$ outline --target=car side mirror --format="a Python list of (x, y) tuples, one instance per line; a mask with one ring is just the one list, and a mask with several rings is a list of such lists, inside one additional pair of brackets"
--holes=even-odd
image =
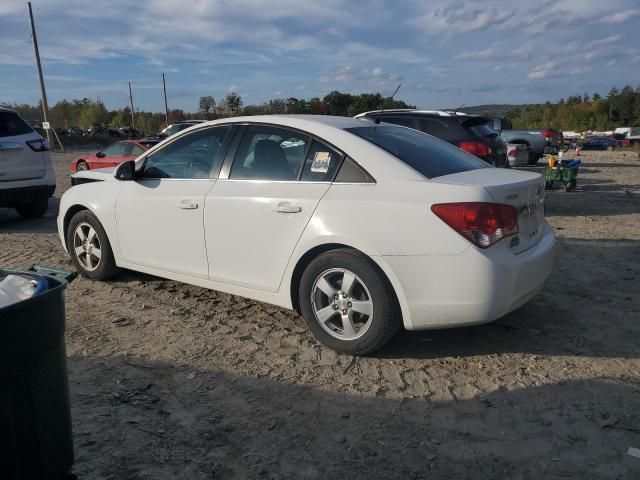
[(134, 160), (130, 160), (120, 164), (116, 170), (115, 174), (115, 178), (122, 181), (130, 181), (135, 180), (136, 176), (136, 172), (135, 167), (136, 165)]
[(104, 158), (106, 156), (104, 152), (100, 151), (96, 153), (96, 157), (100, 158)]

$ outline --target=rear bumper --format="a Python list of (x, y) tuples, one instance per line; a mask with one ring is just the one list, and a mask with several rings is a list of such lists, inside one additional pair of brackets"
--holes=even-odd
[(543, 236), (535, 246), (517, 255), (511, 253), (506, 245), (493, 251), (485, 251), (472, 247), (459, 255), (447, 256), (396, 256), (384, 258), (400, 284), (404, 306), (404, 326), (410, 330), (434, 329), (479, 324), (494, 321), (528, 302), (544, 285), (553, 268), (556, 240), (551, 228), (546, 223)]
[(20, 204), (33, 202), (50, 198), (54, 193), (56, 186), (54, 185), (39, 185), (35, 186), (28, 186), (5, 189), (0, 189), (0, 207), (12, 207)]

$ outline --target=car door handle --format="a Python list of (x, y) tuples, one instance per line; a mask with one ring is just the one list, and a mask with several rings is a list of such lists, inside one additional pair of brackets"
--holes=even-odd
[(275, 208), (273, 210), (279, 213), (299, 213), (303, 210), (300, 206), (291, 204), (292, 203), (287, 202), (283, 202), (278, 204), (277, 204)]
[(198, 204), (195, 200), (191, 199), (182, 199), (179, 203), (179, 208), (187, 210), (193, 209), (197, 209), (198, 208)]

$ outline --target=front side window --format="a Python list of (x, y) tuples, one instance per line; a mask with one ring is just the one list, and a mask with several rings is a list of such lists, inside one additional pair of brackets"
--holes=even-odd
[(124, 156), (123, 155), (126, 149), (127, 143), (117, 142), (104, 149), (103, 152), (105, 156), (116, 157)]
[(194, 179), (204, 179), (209, 178), (210, 172), (219, 166), (222, 154), (222, 146), (230, 127), (225, 125), (224, 127), (207, 128), (193, 132), (180, 138), (161, 149), (148, 156), (144, 168), (143, 178), (151, 178)]
[(230, 179), (263, 180), (292, 181), (297, 180), (304, 160), (310, 140), (308, 136), (281, 128), (266, 126), (248, 126), (243, 136), (234, 159), (229, 176)]
[(415, 130), (393, 126), (371, 126), (345, 129), (353, 134), (370, 142), (388, 152), (426, 177), (431, 178), (482, 168), (491, 168), (487, 163), (471, 155), (448, 143)]

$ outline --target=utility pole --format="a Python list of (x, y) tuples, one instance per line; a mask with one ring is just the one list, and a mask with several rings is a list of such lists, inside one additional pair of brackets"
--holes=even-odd
[(165, 120), (167, 127), (169, 124), (169, 117), (167, 101), (166, 85), (164, 72), (162, 73), (163, 85), (164, 96), (165, 112)]
[[(48, 106), (42, 70), (37, 39), (33, 15), (31, 2), (28, 2), (28, 7), (33, 44), (37, 69), (38, 73), (41, 93), (41, 99), (43, 111), (43, 121), (48, 123)], [(53, 144), (50, 129), (46, 129), (47, 138), (52, 148)]]
[(131, 82), (128, 83), (129, 87), (130, 106), (131, 112), (131, 127), (133, 131), (135, 129), (134, 114), (134, 109), (132, 95)]

